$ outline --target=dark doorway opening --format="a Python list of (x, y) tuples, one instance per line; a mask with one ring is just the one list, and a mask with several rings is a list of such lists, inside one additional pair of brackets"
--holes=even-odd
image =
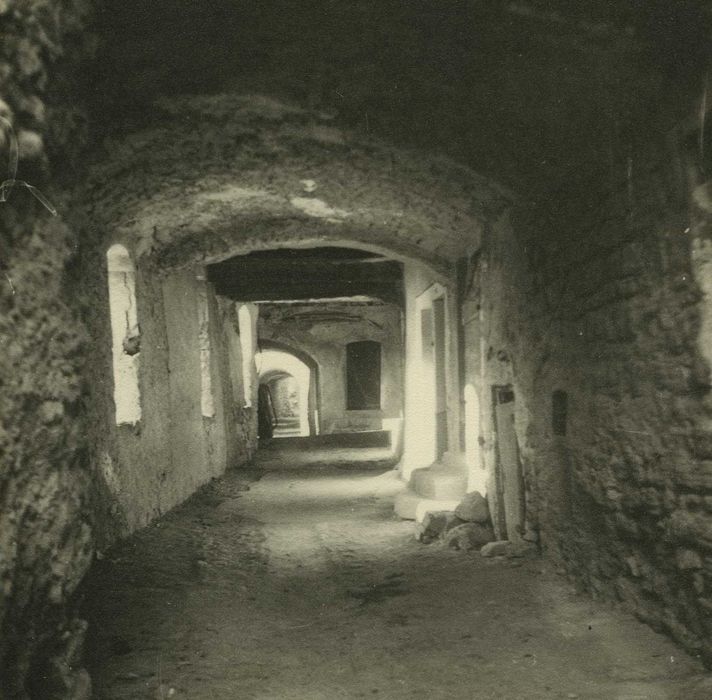
[(381, 344), (377, 341), (367, 341), (350, 342), (346, 347), (346, 352), (347, 410), (375, 410), (381, 408)]

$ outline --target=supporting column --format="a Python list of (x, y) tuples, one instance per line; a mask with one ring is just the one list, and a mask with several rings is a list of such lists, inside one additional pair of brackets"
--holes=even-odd
[(397, 497), (395, 507), (401, 517), (411, 519), (422, 518), (426, 512), (434, 510), (452, 510), (467, 490), (467, 467), (465, 459), (459, 448), (459, 382), (457, 356), (458, 340), (453, 321), (456, 317), (456, 300), (448, 287), (417, 266), (408, 264), (404, 271), (406, 294), (405, 443), (401, 470), (402, 477), (409, 482), (409, 488)]

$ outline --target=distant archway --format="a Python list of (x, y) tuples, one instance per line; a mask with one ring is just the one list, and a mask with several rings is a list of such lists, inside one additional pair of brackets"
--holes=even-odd
[(309, 368), (309, 374), (308, 410), (309, 430), (309, 435), (317, 435), (321, 432), (320, 415), (320, 398), (321, 394), (320, 379), (320, 374), (317, 362), (307, 353), (299, 349), (278, 341), (261, 339), (258, 340), (258, 352), (270, 351), (280, 351), (292, 355)]
[(276, 420), (288, 418), (289, 411), (285, 410), (285, 406), (278, 405), (278, 396), (276, 389), (281, 385), (287, 388), (287, 382), (291, 379), (291, 387), (296, 393), (296, 404), (294, 412), (298, 421), (298, 436), (308, 436), (313, 434), (310, 418), (310, 409), (311, 379), (311, 368), (294, 354), (288, 351), (277, 349), (262, 349), (254, 356), (260, 385), (268, 388), (273, 411)]

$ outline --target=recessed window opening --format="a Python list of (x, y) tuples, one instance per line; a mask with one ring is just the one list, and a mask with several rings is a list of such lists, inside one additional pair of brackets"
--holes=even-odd
[(107, 253), (107, 262), (109, 301), (112, 342), (115, 417), (116, 425), (135, 424), (141, 419), (140, 393), (138, 379), (140, 342), (135, 287), (135, 267), (127, 250), (124, 246), (117, 244), (110, 247)]
[(347, 410), (376, 410), (381, 408), (381, 344), (375, 341), (366, 341), (350, 342), (346, 347)]
[(552, 395), (552, 428), (554, 435), (563, 436), (567, 434), (568, 410), (568, 400), (567, 393), (561, 390), (555, 390)]

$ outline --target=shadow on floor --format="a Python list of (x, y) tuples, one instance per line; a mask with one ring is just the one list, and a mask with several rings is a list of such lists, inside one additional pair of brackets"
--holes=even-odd
[(393, 470), (341, 469), (309, 454), (269, 449), (259, 454), (252, 471), (236, 470), (215, 481), (159, 521), (114, 548), (93, 569), (84, 586), (84, 614), (90, 621), (89, 664), (99, 700), (154, 698), (313, 700), (343, 698), (511, 699), (562, 698), (707, 700), (712, 691), (698, 661), (685, 655), (668, 640), (612, 608), (575, 595), (539, 558), (514, 561), (482, 559), (478, 554), (457, 553), (438, 544), (422, 545), (414, 541), (412, 524), (393, 517), (392, 498), (404, 486)]

